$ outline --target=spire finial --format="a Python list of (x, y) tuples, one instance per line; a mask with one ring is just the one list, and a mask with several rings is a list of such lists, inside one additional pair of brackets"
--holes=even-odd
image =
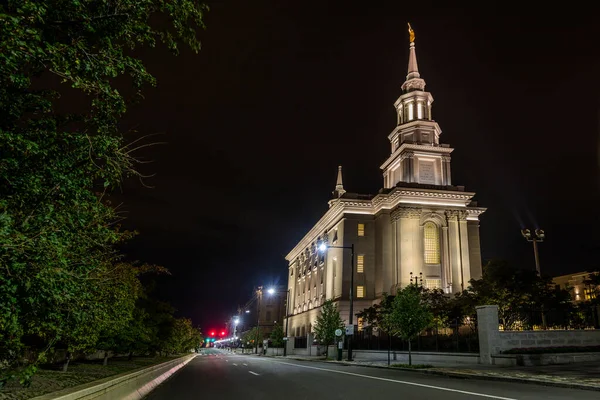
[(413, 90), (424, 90), (425, 82), (420, 77), (417, 61), (415, 45), (415, 35), (414, 31), (408, 22), (408, 28), (410, 44), (409, 51), (408, 73), (406, 79), (405, 83), (402, 85), (402, 89), (407, 92)]
[(344, 187), (343, 189), (342, 172), (342, 165), (338, 166), (338, 171), (336, 185), (334, 193), (337, 197), (341, 197), (345, 192)]

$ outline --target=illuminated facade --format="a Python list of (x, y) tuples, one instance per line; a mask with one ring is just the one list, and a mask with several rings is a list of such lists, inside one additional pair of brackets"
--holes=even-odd
[(587, 281), (593, 273), (587, 272), (582, 272), (573, 274), (558, 276), (553, 278), (553, 283), (561, 289), (568, 290), (570, 293), (572, 298), (575, 302), (588, 301), (594, 300), (600, 288), (590, 285)]
[(479, 217), (485, 211), (472, 200), (475, 193), (465, 191), (463, 186), (452, 186), (450, 168), (452, 148), (440, 142), (441, 129), (432, 117), (433, 96), (425, 90), (425, 82), (419, 75), (414, 42), (410, 42), (408, 76), (402, 87), (402, 94), (394, 104), (397, 115), (397, 125), (388, 137), (391, 147), (390, 156), (381, 166), (383, 173), (383, 187), (376, 196), (345, 192), (339, 167), (334, 198), (329, 201), (329, 209), (317, 223), (287, 255), (290, 297), (289, 312), (289, 336), (302, 336), (311, 331), (321, 305), (325, 300), (333, 299), (337, 302), (343, 319), (348, 321), (351, 262), (350, 249), (329, 248), (323, 255), (316, 248), (323, 240), (333, 246), (349, 246), (353, 244), (355, 248), (354, 279), (354, 313), (358, 312), (379, 301), (383, 293), (392, 293), (416, 280), (429, 288), (440, 288), (449, 294), (458, 292), (467, 287), (470, 279), (481, 277), (481, 262), (479, 232)]

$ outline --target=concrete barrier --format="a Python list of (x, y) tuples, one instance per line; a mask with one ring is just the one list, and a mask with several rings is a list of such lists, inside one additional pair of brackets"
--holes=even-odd
[(36, 397), (31, 400), (130, 400), (141, 399), (194, 358), (197, 354), (190, 354), (179, 358), (159, 364), (130, 372), (126, 372), (121, 374), (74, 387)]

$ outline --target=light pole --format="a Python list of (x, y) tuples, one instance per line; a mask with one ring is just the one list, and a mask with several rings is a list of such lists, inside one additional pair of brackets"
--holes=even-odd
[(535, 229), (533, 236), (529, 229), (522, 229), (521, 232), (524, 238), (528, 241), (533, 243), (534, 254), (535, 260), (536, 270), (538, 275), (541, 276), (540, 264), (539, 259), (538, 248), (537, 243), (542, 242), (545, 238), (545, 232), (541, 229)]
[[(290, 289), (289, 289), (285, 292), (287, 293), (286, 298), (285, 313), (285, 317), (286, 321), (284, 345), (283, 356), (285, 357), (287, 354), (287, 347), (289, 319), (289, 311), (288, 313), (289, 307), (289, 303)], [(272, 295), (276, 293), (276, 289), (272, 288), (267, 289), (268, 294)]]
[(353, 316), (353, 300), (354, 278), (354, 244), (351, 244), (351, 246), (331, 246), (324, 242), (319, 243), (319, 251), (324, 252), (330, 248), (349, 249), (351, 252), (351, 271), (350, 278), (349, 305), (349, 323), (352, 327), (352, 331), (350, 335), (348, 335), (348, 356), (347, 361), (353, 361), (352, 356), (352, 338), (354, 333)]
[(255, 354), (258, 354), (258, 344), (260, 333), (260, 302), (262, 295), (262, 291), (263, 287), (259, 286), (257, 290), (257, 329), (255, 343)]

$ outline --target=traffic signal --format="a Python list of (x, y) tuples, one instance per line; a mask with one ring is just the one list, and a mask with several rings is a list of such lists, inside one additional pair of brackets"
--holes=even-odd
[(214, 337), (215, 336), (215, 332), (213, 331), (212, 331), (209, 333), (211, 334), (209, 335)]
[(221, 331), (221, 336), (225, 336), (226, 331), (225, 333), (225, 331)]

